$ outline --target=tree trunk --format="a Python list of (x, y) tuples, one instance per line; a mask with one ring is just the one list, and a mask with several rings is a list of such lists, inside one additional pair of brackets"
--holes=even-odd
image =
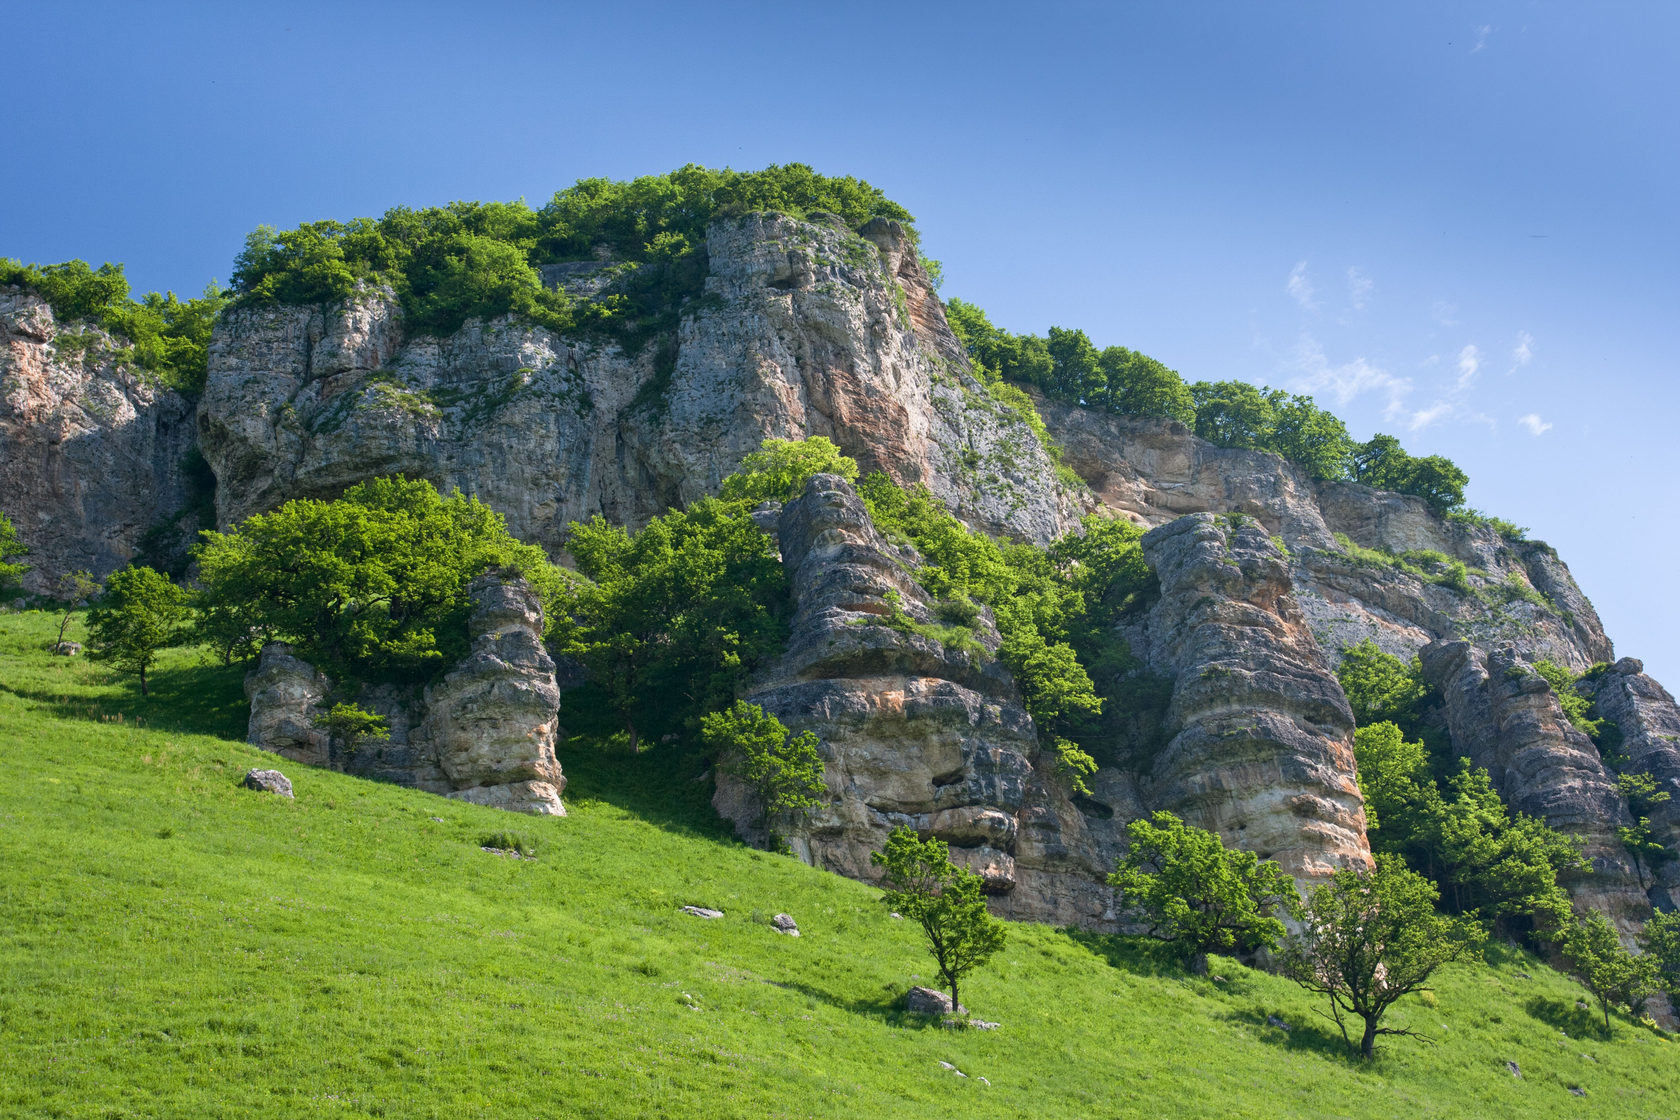
[(961, 1016), (961, 1007), (958, 990), (958, 983), (956, 978), (948, 976), (950, 985), (953, 1014)]
[(1196, 976), (1206, 976), (1209, 967), (1208, 954), (1204, 951), (1198, 951), (1192, 954), (1189, 963), (1189, 971)]
[(139, 670), (139, 681), (143, 697), (149, 696), (145, 667), (141, 666)]
[(1361, 1051), (1364, 1058), (1369, 1059), (1374, 1056), (1374, 1041), (1377, 1030), (1377, 1018), (1365, 1015), (1365, 1025), (1361, 1045)]
[(629, 738), (629, 742), (633, 755), (639, 754), (639, 735), (633, 720), (628, 717), (626, 719), (626, 727)]

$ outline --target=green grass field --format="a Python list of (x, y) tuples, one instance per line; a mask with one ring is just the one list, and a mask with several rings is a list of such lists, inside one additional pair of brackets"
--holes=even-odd
[[(693, 782), (664, 810), (645, 763), (574, 741), (561, 758), (572, 778), (566, 819), (527, 819), (288, 763), (295, 802), (235, 788), (246, 769), (276, 760), (244, 745), (240, 675), (176, 651), (161, 668), (149, 703), (100, 665), (48, 656), (52, 617), (0, 614), (0, 1117), (1004, 1117), (1680, 1117), (1680, 1045), (1623, 1019), (1604, 1040), (1578, 986), (1513, 949), (1443, 974), (1434, 1006), (1412, 1000), (1391, 1017), (1439, 1040), (1385, 1039), (1376, 1062), (1358, 1063), (1304, 992), (1281, 980), (1216, 957), (1209, 980), (1189, 979), (1129, 940), (1017, 925), (1001, 958), (964, 985), (965, 1002), (997, 1032), (943, 1030), (898, 1011), (907, 985), (933, 977), (914, 930), (886, 915), (873, 889), (734, 844), (696, 813)], [(479, 850), (480, 837), (506, 828), (534, 839), (538, 858), (519, 861)], [(767, 922), (779, 910), (795, 915), (805, 936), (781, 937)], [(688, 902), (725, 910), (716, 922), (681, 915)]]

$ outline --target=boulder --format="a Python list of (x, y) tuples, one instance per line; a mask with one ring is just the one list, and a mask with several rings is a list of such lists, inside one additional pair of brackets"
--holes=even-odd
[(58, 656), (74, 656), (82, 653), (83, 647), (81, 643), (67, 640), (54, 643), (52, 653)]
[[(910, 1013), (941, 1016), (952, 1014), (953, 1008), (950, 996), (936, 989), (920, 986), (910, 988), (906, 996), (906, 1008)], [(966, 1014), (966, 1008), (958, 1007), (954, 1011), (958, 1014)]]
[(250, 790), (267, 792), (290, 798), (294, 797), (291, 781), (278, 770), (253, 768), (246, 773), (241, 782), (242, 787)]
[(794, 937), (799, 937), (800, 933), (796, 921), (789, 915), (785, 913), (778, 913), (772, 918), (771, 925), (778, 932)]
[(724, 917), (724, 911), (693, 905), (686, 905), (680, 908), (682, 913), (708, 920), (720, 919)]

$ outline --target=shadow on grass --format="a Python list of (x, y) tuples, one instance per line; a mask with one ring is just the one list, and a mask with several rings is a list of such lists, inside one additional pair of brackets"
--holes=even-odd
[[(1266, 1011), (1253, 1010), (1233, 1011), (1221, 1015), (1228, 1022), (1250, 1028), (1252, 1035), (1262, 1043), (1288, 1051), (1315, 1053), (1352, 1064), (1360, 1064), (1362, 1060), (1357, 1051), (1357, 1043), (1349, 1044), (1331, 1019), (1316, 1013), (1305, 1019), (1291, 1018), (1287, 1029), (1268, 1023), (1270, 1016)], [(1363, 1025), (1355, 1019), (1354, 1026)], [(1382, 1053), (1379, 1045), (1378, 1056)]]
[(556, 753), (567, 780), (567, 794), (570, 798), (602, 801), (673, 833), (728, 842), (733, 836), (732, 826), (718, 816), (711, 803), (713, 784), (703, 756), (687, 753), (680, 746), (661, 744), (636, 754), (629, 749), (627, 739), (622, 733), (609, 736), (575, 735), (558, 744)]
[(129, 695), (92, 697), (67, 695), (61, 690), (0, 683), (0, 689), (36, 704), (60, 718), (96, 722), (122, 722), (159, 730), (208, 735), (244, 741), (248, 722), (248, 707), (243, 691), (244, 665), (187, 664), (161, 667), (148, 674), (149, 695), (142, 697), (135, 682)]
[(940, 1019), (934, 1016), (909, 1012), (904, 1005), (905, 994), (894, 989), (890, 992), (883, 991), (880, 995), (857, 998), (846, 998), (802, 981), (770, 981), (774, 986), (793, 992), (842, 1011), (879, 1021), (887, 1025), (915, 1029), (940, 1028)]
[[(1214, 983), (1211, 979), (1191, 974), (1181, 953), (1169, 944), (1144, 936), (1094, 932), (1070, 927), (1063, 931), (1069, 939), (1103, 958), (1111, 966), (1134, 974), (1155, 977), (1175, 978), (1194, 983)], [(1238, 990), (1241, 980), (1216, 985), (1222, 991)], [(1219, 966), (1216, 960), (1210, 961), (1209, 976), (1219, 973)]]
[(1583, 1008), (1576, 1003), (1562, 999), (1534, 996), (1524, 1003), (1524, 1009), (1531, 1017), (1561, 1030), (1573, 1038), (1587, 1037), (1610, 1038), (1610, 1033), (1605, 1030), (1603, 1020), (1599, 1012), (1591, 1007)]

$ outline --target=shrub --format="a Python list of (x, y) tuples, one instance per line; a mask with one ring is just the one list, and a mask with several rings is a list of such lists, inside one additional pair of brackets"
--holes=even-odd
[[(720, 763), (752, 788), (760, 809), (760, 826), (766, 828), (802, 818), (821, 803), (826, 790), (816, 734), (807, 730), (795, 736), (773, 715), (754, 704), (739, 699), (726, 710), (707, 715), (701, 719), (701, 735)], [(773, 829), (769, 840), (772, 848), (781, 846)]]
[(390, 726), (384, 717), (364, 709), (353, 703), (340, 702), (334, 704), (327, 713), (317, 719), (316, 724), (342, 743), (347, 752), (353, 753), (363, 740), (388, 735)]
[(12, 522), (4, 513), (0, 513), (0, 595), (6, 594), (11, 584), (29, 568), (28, 564), (16, 563), (17, 559), (27, 554), (29, 550), (21, 541)]
[(726, 501), (744, 501), (755, 505), (766, 500), (786, 502), (800, 495), (809, 479), (820, 473), (834, 474), (855, 482), (859, 474), (856, 461), (842, 454), (837, 446), (825, 437), (815, 436), (796, 441), (771, 438), (764, 440), (759, 451), (748, 454), (742, 461), (736, 472), (723, 480), (718, 497)]
[(1297, 902), (1293, 882), (1274, 861), (1261, 861), (1253, 852), (1227, 848), (1217, 834), (1185, 824), (1170, 812), (1158, 811), (1147, 820), (1134, 820), (1127, 825), (1128, 848), (1107, 881), (1121, 892), (1120, 904), (1126, 914), (1145, 923), (1147, 935), (1175, 946), (1194, 973), (1206, 972), (1208, 952), (1247, 953), (1275, 946), (1286, 930), (1277, 912), (1293, 913)]
[(481, 848), (502, 852), (511, 852), (525, 858), (534, 858), (536, 853), (536, 845), (530, 838), (521, 833), (503, 830), (481, 835), (478, 842)]
[(1660, 971), (1658, 958), (1647, 954), (1634, 954), (1624, 947), (1615, 928), (1604, 914), (1589, 909), (1552, 933), (1558, 952), (1568, 970), (1584, 985), (1600, 1005), (1606, 1037), (1610, 1032), (1610, 1009), (1625, 1006), (1632, 1015), (1640, 1015), (1646, 1000), (1659, 989)]

